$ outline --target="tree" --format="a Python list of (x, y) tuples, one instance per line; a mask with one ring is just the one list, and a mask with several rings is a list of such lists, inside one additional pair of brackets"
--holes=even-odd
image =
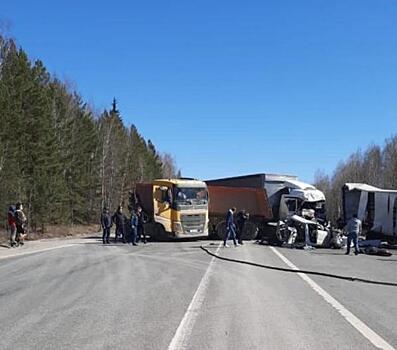
[[(32, 62), (22, 48), (18, 48), (13, 40), (0, 36), (0, 204), (3, 209), (18, 200), (23, 202), (28, 213), (29, 221), (33, 228), (50, 224), (66, 223), (73, 224), (97, 221), (101, 209), (104, 205), (114, 208), (128, 198), (128, 193), (138, 181), (146, 181), (161, 177), (166, 170), (172, 176), (177, 168), (171, 155), (167, 154), (164, 163), (155, 146), (150, 140), (146, 142), (135, 126), (126, 127), (114, 99), (110, 111), (105, 110), (100, 116), (96, 116), (83, 100), (79, 94), (67, 84), (50, 75), (40, 60)], [(0, 211), (0, 219), (4, 222), (4, 211)]]

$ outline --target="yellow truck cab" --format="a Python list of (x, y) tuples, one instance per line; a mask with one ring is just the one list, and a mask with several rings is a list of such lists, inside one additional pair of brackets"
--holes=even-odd
[(144, 212), (148, 217), (148, 222), (145, 228), (147, 234), (153, 237), (164, 238), (168, 237), (178, 238), (199, 237), (208, 236), (208, 193), (206, 184), (202, 181), (189, 179), (159, 179), (148, 183), (140, 183), (136, 184), (135, 193), (135, 205), (141, 206)]

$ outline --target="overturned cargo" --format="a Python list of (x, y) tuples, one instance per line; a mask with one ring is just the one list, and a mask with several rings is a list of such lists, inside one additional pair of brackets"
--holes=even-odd
[(355, 213), (363, 223), (363, 233), (369, 238), (383, 238), (393, 241), (397, 241), (397, 190), (388, 190), (382, 189), (369, 185), (361, 183), (346, 183), (342, 189), (343, 218), (346, 223)]

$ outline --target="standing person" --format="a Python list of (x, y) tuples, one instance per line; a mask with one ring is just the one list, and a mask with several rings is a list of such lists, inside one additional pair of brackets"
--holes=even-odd
[(101, 215), (101, 225), (103, 230), (103, 234), (102, 238), (103, 240), (103, 244), (108, 244), (111, 242), (109, 241), (110, 235), (110, 230), (112, 226), (112, 219), (109, 213), (109, 212), (108, 208), (105, 207)]
[(16, 234), (17, 230), (16, 226), (15, 213), (16, 209), (14, 205), (11, 205), (9, 208), (7, 216), (9, 229), (10, 229), (10, 245), (11, 247), (15, 247), (17, 245), (16, 238)]
[(117, 239), (120, 238), (123, 243), (126, 243), (125, 236), (125, 226), (124, 228), (125, 222), (125, 217), (123, 213), (123, 208), (120, 204), (112, 217), (112, 219), (116, 226), (115, 233), (115, 243), (117, 243)]
[(249, 214), (248, 212), (247, 214), (245, 209), (242, 209), (236, 216), (237, 236), (237, 240), (240, 245), (243, 245), (243, 243), (242, 239), (244, 227), (246, 222), (249, 218)]
[(135, 246), (137, 246), (137, 237), (138, 231), (139, 219), (136, 211), (134, 209), (131, 214), (131, 222), (130, 220), (131, 226), (131, 241), (130, 243)]
[(227, 214), (226, 221), (226, 237), (225, 235), (223, 246), (225, 247), (229, 247), (227, 243), (227, 240), (231, 238), (232, 240), (233, 238), (234, 245), (237, 246), (239, 245), (236, 240), (236, 236), (234, 218), (234, 214), (236, 210), (235, 206), (234, 208), (229, 209)]
[(25, 226), (27, 222), (27, 220), (26, 216), (23, 211), (23, 206), (21, 202), (18, 202), (16, 205), (15, 217), (16, 229), (16, 239), (17, 245), (24, 245), (25, 230)]
[(146, 237), (145, 232), (144, 225), (146, 222), (146, 220), (145, 220), (142, 208), (139, 205), (137, 208), (138, 225), (137, 228), (137, 232), (138, 236), (137, 237), (137, 241), (139, 241), (139, 239), (142, 239), (143, 243), (146, 244)]
[(351, 242), (353, 241), (354, 246), (355, 250), (355, 255), (359, 255), (358, 242), (358, 237), (359, 235), (362, 231), (362, 225), (361, 220), (357, 219), (357, 214), (354, 214), (353, 216), (348, 222), (346, 226), (346, 230), (348, 234), (347, 243), (347, 250), (345, 254), (348, 255), (350, 254)]

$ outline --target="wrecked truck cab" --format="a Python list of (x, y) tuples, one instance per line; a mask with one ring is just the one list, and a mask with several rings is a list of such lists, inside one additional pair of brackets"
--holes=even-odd
[(284, 181), (284, 185), (289, 189), (289, 193), (281, 195), (279, 217), (282, 221), (294, 215), (298, 215), (304, 218), (311, 219), (318, 219), (324, 223), (326, 219), (325, 210), (325, 197), (324, 193), (313, 186), (297, 180)]

